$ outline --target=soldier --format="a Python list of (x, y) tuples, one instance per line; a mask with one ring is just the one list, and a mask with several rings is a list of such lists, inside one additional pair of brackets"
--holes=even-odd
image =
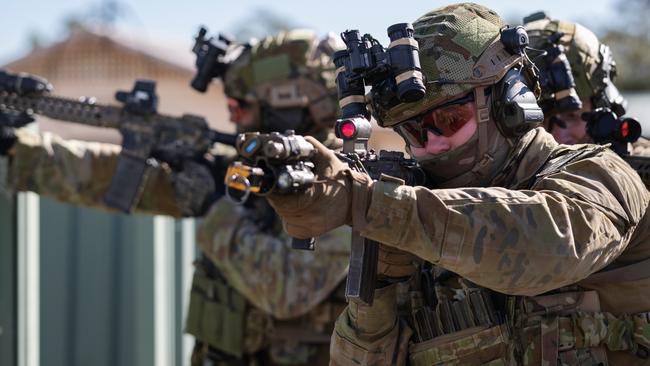
[[(224, 199), (213, 202), (219, 194), (208, 192), (202, 197), (190, 197), (197, 202), (195, 216), (205, 213), (198, 207), (211, 207), (197, 232), (198, 242), (203, 254), (196, 262), (186, 331), (197, 338), (191, 364), (293, 364), (326, 364), (334, 321), (345, 305), (343, 297), (336, 290), (347, 273), (349, 228), (341, 228), (319, 236), (316, 252), (291, 250), (291, 238), (283, 232), (279, 219), (263, 198), (252, 197), (242, 207)], [(224, 82), (231, 118), (240, 132), (259, 130), (267, 132), (294, 129), (299, 133), (312, 135), (331, 148), (338, 147), (331, 130), (337, 111), (334, 86), (334, 70), (330, 58), (337, 45), (332, 36), (319, 41), (311, 31), (295, 30), (265, 39), (245, 52), (232, 64)], [(38, 135), (22, 129), (14, 131), (3, 127), (0, 134), (0, 153), (10, 157), (8, 186), (16, 190), (37, 192), (69, 203), (100, 207), (115, 167), (120, 147), (108, 144), (64, 140), (49, 133)], [(177, 173), (162, 164), (149, 170), (142, 198), (136, 208), (141, 212), (179, 216), (183, 214), (176, 189)], [(217, 186), (223, 186), (223, 168), (231, 157), (225, 146), (216, 146), (216, 161), (200, 161), (212, 168)], [(204, 186), (214, 186), (214, 182), (205, 182)]]
[(456, 365), (502, 364), (554, 365), (647, 364), (650, 328), (646, 311), (650, 311), (650, 216), (646, 214), (650, 196), (637, 174), (613, 151), (597, 145), (561, 146), (540, 126), (541, 112), (535, 104), (535, 76), (529, 60), (510, 42), (499, 37), (505, 22), (494, 12), (480, 5), (466, 3), (442, 7), (426, 14), (413, 23), (427, 92), (421, 102), (382, 105), (382, 100), (371, 101), (373, 115), (381, 126), (391, 127), (402, 136), (411, 155), (417, 159), (430, 178), (429, 186), (410, 187), (386, 175), (377, 181), (351, 169), (318, 141), (308, 138), (318, 151), (314, 158), (316, 182), (304, 192), (286, 195), (272, 194), (268, 200), (282, 218), (286, 231), (297, 237), (311, 237), (346, 224), (380, 244), (380, 278), (372, 306), (352, 302), (337, 320), (330, 353), (333, 365), (371, 364)]
[[(586, 130), (587, 122), (581, 118), (583, 112), (592, 112), (597, 108), (605, 107), (615, 109), (620, 115), (624, 114), (627, 103), (614, 84), (616, 77), (616, 63), (608, 46), (600, 42), (594, 33), (580, 24), (558, 20), (552, 20), (543, 12), (539, 12), (524, 18), (524, 26), (529, 34), (531, 46), (538, 49), (544, 48), (550, 38), (559, 35), (558, 43), (564, 47), (576, 85), (575, 89), (582, 104), (581, 109), (561, 111), (551, 106), (545, 113), (545, 126), (559, 143), (565, 144), (588, 143), (592, 141)], [(641, 137), (633, 146), (631, 153), (635, 155), (645, 155), (650, 156), (650, 141)]]

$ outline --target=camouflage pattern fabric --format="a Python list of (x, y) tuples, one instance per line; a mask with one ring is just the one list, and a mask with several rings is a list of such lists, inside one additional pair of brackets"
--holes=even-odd
[[(350, 229), (346, 227), (339, 228), (317, 238), (315, 252), (291, 249), (291, 238), (282, 230), (280, 221), (263, 198), (255, 198), (260, 205), (256, 207), (243, 207), (226, 200), (221, 200), (215, 204), (198, 229), (197, 240), (202, 251), (215, 265), (229, 286), (245, 297), (248, 303), (268, 317), (266, 328), (245, 332), (244, 352), (249, 355), (261, 346), (273, 364), (324, 365), (327, 360), (328, 340), (336, 318), (343, 308), (342, 296), (338, 301), (332, 299), (332, 294), (348, 274)], [(251, 339), (258, 339), (257, 346), (249, 344)], [(248, 320), (245, 324), (248, 330)]]
[[(634, 171), (614, 153), (605, 148), (593, 145), (566, 146), (557, 144), (549, 134), (539, 127), (522, 138), (504, 169), (505, 173), (497, 177), (491, 188), (464, 188), (429, 190), (423, 187), (407, 187), (380, 181), (374, 184), (371, 201), (364, 220), (355, 221), (354, 225), (366, 237), (414, 254), (477, 284), (505, 294), (531, 296), (572, 284), (613, 263), (629, 263), (642, 253), (624, 253), (625, 248), (646, 248), (650, 242), (650, 227), (643, 222), (650, 200), (650, 195)], [(582, 346), (603, 345), (612, 351), (634, 351), (630, 333), (636, 332), (629, 317), (616, 314), (576, 317), (573, 324), (581, 333), (573, 333)], [(452, 349), (445, 354), (460, 352), (463, 347)], [(639, 307), (650, 309), (650, 302)], [(638, 331), (641, 335), (646, 330), (644, 325)]]
[(445, 337), (435, 338), (427, 342), (420, 343), (411, 347), (409, 356), (410, 365), (417, 366), (442, 365), (508, 365), (508, 347), (509, 339), (507, 327), (503, 326), (496, 326), (483, 329), (472, 329)]
[[(289, 237), (280, 231), (280, 225), (272, 210), (270, 214), (275, 222), (275, 231), (261, 232), (253, 220), (251, 211), (235, 205), (226, 200), (220, 200), (198, 229), (200, 245), (225, 275), (231, 285), (251, 303), (269, 315), (282, 319), (304, 316), (304, 324), (310, 324), (322, 332), (331, 327), (340, 309), (330, 309), (331, 314), (318, 307), (344, 279), (347, 272), (350, 228), (340, 228), (318, 239), (316, 252), (291, 250)], [(64, 202), (108, 210), (102, 201), (114, 171), (120, 149), (117, 145), (69, 140), (64, 140), (50, 133), (38, 134), (18, 129), (14, 155), (9, 163), (6, 186), (13, 190), (35, 192)], [(164, 165), (149, 169), (143, 195), (136, 209), (139, 212), (182, 217), (174, 186), (174, 173)], [(216, 152), (228, 155), (229, 149), (218, 145)]]
[[(309, 66), (318, 67), (324, 67), (324, 64), (319, 64), (321, 60), (311, 60), (310, 56), (317, 41), (316, 33), (308, 30), (295, 30), (288, 32), (284, 32), (272, 37), (268, 37), (253, 45), (251, 50), (233, 62), (224, 81), (225, 93), (230, 97), (254, 102), (257, 97), (254, 93), (255, 87), (261, 83), (268, 81), (282, 81), (288, 79), (291, 73), (310, 73)], [(313, 70), (314, 77), (319, 77), (318, 72)]]
[(291, 238), (281, 230), (281, 223), (271, 210), (273, 226), (267, 229), (260, 229), (262, 218), (257, 218), (254, 211), (225, 200), (221, 200), (215, 204), (199, 229), (197, 239), (202, 250), (220, 270), (229, 283), (242, 294), (256, 307), (278, 319), (293, 318), (304, 315), (325, 299), (341, 282), (348, 272), (350, 228), (342, 227), (317, 238), (315, 251), (292, 250), (291, 245)]
[[(550, 36), (557, 32), (561, 32), (565, 34), (560, 40), (560, 44), (564, 45), (567, 58), (571, 66), (576, 85), (575, 89), (580, 99), (584, 101), (589, 100), (602, 90), (603, 86), (592, 80), (601, 60), (600, 51), (600, 42), (594, 33), (580, 24), (560, 20), (542, 19), (523, 25), (529, 34), (531, 47), (537, 48), (541, 48)], [(615, 73), (610, 76), (615, 82)]]
[(374, 301), (372, 306), (351, 302), (338, 319), (332, 337), (330, 355), (331, 359), (330, 366), (363, 365), (402, 365), (406, 364), (408, 353), (408, 344), (412, 331), (406, 324), (398, 320), (396, 297), (397, 285), (394, 284), (375, 290)]
[[(120, 146), (111, 144), (66, 140), (50, 133), (37, 134), (25, 129), (20, 129), (15, 131), (18, 139), (14, 147), (15, 154), (12, 156), (6, 183), (8, 188), (19, 191), (31, 191), (63, 202), (110, 210), (102, 201), (112, 177), (120, 150)], [(176, 200), (173, 175), (170, 169), (164, 164), (156, 168), (149, 168), (142, 196), (136, 210), (144, 213), (168, 215), (178, 217), (182, 216), (181, 205)]]
[[(486, 72), (475, 68), (485, 50), (497, 40), (501, 29), (506, 24), (495, 12), (483, 6), (470, 3), (463, 3), (435, 9), (414, 21), (414, 37), (418, 41), (421, 67), (427, 83), (426, 94), (422, 101), (411, 103), (403, 103), (387, 111), (374, 109), (372, 113), (382, 127), (390, 127), (396, 123), (417, 115), (437, 105), (467, 93), (479, 84), (491, 84), (495, 82), (493, 72)], [(450, 84), (444, 81), (455, 81)], [(494, 72), (502, 72), (503, 68)]]
[[(364, 222), (354, 222), (364, 236), (390, 246), (413, 253), (424, 259), (456, 273), (482, 286), (504, 293), (531, 296), (577, 282), (614, 261), (630, 243), (631, 234), (636, 230), (650, 230), (646, 227), (637, 227), (648, 207), (650, 196), (637, 175), (629, 166), (611, 151), (601, 150), (592, 157), (575, 162), (536, 181), (537, 172), (552, 155), (563, 149), (580, 149), (557, 145), (550, 134), (539, 128), (528, 133), (519, 143), (527, 149), (511, 169), (512, 173), (500, 186), (489, 188), (463, 188), (432, 190), (421, 187), (398, 186), (387, 182), (376, 182), (373, 188), (372, 199)], [(529, 187), (532, 178), (535, 184)]]
[[(578, 312), (570, 316), (549, 317), (542, 324), (526, 328), (524, 340), (527, 345), (524, 352), (523, 365), (555, 364), (570, 365), (598, 365), (600, 360), (598, 354), (590, 350), (599, 347), (604, 347), (613, 352), (623, 352), (632, 355), (649, 348), (648, 337), (650, 330), (650, 325), (645, 314), (631, 315), (615, 315), (605, 312), (588, 313)], [(554, 352), (544, 352), (544, 344), (549, 341), (556, 346)]]
[[(224, 78), (224, 91), (228, 97), (244, 101), (256, 108), (266, 105), (279, 109), (290, 107), (302, 107), (308, 109), (316, 127), (332, 128), (338, 109), (338, 103), (336, 97), (335, 70), (331, 56), (336, 50), (341, 48), (341, 42), (331, 35), (319, 40), (313, 31), (297, 29), (285, 32), (264, 39), (245, 52), (233, 62)], [(257, 129), (264, 126), (259, 125)]]

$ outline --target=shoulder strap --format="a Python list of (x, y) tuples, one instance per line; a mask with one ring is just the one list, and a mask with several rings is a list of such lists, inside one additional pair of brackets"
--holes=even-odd
[(585, 145), (577, 149), (569, 149), (563, 150), (553, 155), (542, 165), (538, 171), (530, 180), (527, 185), (528, 189), (532, 188), (536, 183), (549, 176), (558, 172), (571, 163), (594, 156), (606, 149), (606, 146), (592, 145)]

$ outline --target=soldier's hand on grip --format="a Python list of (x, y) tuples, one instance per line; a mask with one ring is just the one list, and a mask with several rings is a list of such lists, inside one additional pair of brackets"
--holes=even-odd
[(410, 253), (388, 246), (379, 244), (378, 264), (377, 273), (386, 277), (397, 278), (408, 277), (415, 273), (419, 261), (418, 257)]
[(268, 198), (271, 205), (282, 218), (285, 231), (296, 238), (305, 238), (319, 236), (328, 231), (340, 226), (352, 223), (351, 207), (353, 202), (353, 197), (358, 188), (362, 191), (369, 192), (372, 181), (370, 177), (365, 174), (353, 171), (344, 163), (340, 161), (333, 151), (329, 149), (314, 138), (308, 136), (304, 138), (315, 147), (315, 151), (311, 160), (314, 165), (315, 181), (303, 191), (297, 194), (282, 195), (271, 193)]
[(10, 111), (0, 108), (0, 156), (4, 156), (9, 155), (14, 144), (17, 139), (14, 132), (15, 128), (20, 128), (34, 121), (34, 119), (29, 113)]

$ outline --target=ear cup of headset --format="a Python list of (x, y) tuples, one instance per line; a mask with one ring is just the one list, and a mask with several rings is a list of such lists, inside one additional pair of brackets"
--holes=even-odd
[(530, 82), (526, 75), (518, 66), (509, 70), (500, 82), (496, 85), (496, 93), (493, 94), (494, 99), (493, 104), (493, 117), (502, 135), (508, 138), (516, 138), (521, 136), (530, 130), (541, 125), (544, 119), (542, 110), (537, 103), (537, 98), (535, 94), (529, 86)]

